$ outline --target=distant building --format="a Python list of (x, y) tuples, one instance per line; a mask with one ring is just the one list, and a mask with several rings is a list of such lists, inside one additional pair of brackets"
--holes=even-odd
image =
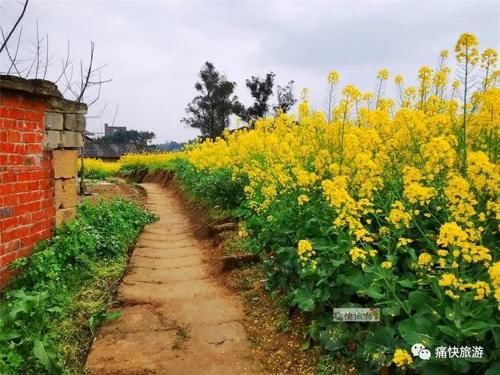
[(90, 158), (101, 159), (105, 161), (116, 161), (122, 156), (128, 153), (136, 153), (137, 149), (135, 145), (131, 144), (127, 144), (105, 143), (94, 140), (85, 139), (83, 151), (83, 157)]
[(127, 131), (127, 127), (123, 126), (109, 126), (106, 122), (104, 125), (104, 136), (109, 136), (117, 132), (123, 131)]

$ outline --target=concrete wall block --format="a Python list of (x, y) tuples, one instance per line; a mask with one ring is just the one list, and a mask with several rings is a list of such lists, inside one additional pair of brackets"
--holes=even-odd
[(68, 179), (55, 179), (55, 205), (56, 209), (76, 207), (77, 203), (76, 178), (72, 178)]
[(61, 132), (56, 130), (47, 130), (44, 137), (43, 146), (44, 148), (50, 150), (55, 149), (61, 146), (62, 142), (61, 136)]
[(69, 221), (75, 218), (76, 214), (76, 207), (71, 208), (59, 209), (56, 212), (56, 225), (57, 227), (68, 221)]
[(65, 178), (76, 178), (77, 169), (78, 151), (74, 150), (55, 150), (51, 153), (53, 154), (54, 176), (56, 179)]
[(85, 130), (86, 121), (84, 116), (79, 114), (66, 113), (65, 115), (64, 113), (64, 129), (67, 130), (81, 132)]
[(63, 130), (63, 125), (64, 119), (63, 114), (54, 112), (45, 112), (45, 129), (50, 130)]
[(80, 103), (61, 98), (49, 98), (47, 101), (47, 105), (50, 110), (54, 112), (67, 113), (73, 113), (85, 115), (87, 112), (87, 105), (83, 103)]
[(67, 148), (78, 148), (83, 146), (83, 138), (81, 133), (72, 131), (62, 131), (62, 147)]

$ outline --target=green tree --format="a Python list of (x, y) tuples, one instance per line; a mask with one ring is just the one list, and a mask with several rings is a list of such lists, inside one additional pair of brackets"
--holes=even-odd
[(249, 88), (251, 95), (254, 99), (254, 104), (246, 109), (242, 114), (242, 119), (247, 122), (253, 124), (255, 120), (264, 116), (268, 113), (269, 109), (268, 101), (273, 94), (273, 90), (275, 74), (271, 72), (266, 74), (266, 77), (263, 79), (259, 77), (252, 76), (251, 78), (246, 80), (246, 86)]
[(118, 131), (110, 135), (105, 136), (99, 139), (103, 143), (129, 144), (135, 145), (138, 151), (144, 151), (148, 147), (151, 142), (156, 136), (154, 132), (145, 131), (129, 130), (123, 131)]
[(287, 113), (293, 106), (297, 101), (294, 95), (294, 81), (291, 79), (285, 87), (278, 85), (277, 88), (277, 104), (273, 107), (276, 113), (280, 112)]
[(239, 101), (237, 96), (233, 94), (236, 83), (228, 81), (224, 75), (218, 72), (212, 63), (206, 62), (199, 73), (200, 81), (196, 82), (195, 87), (198, 94), (186, 107), (186, 112), (187, 116), (180, 121), (189, 126), (200, 130), (203, 137), (209, 137), (212, 139), (222, 135), (223, 131), (230, 125), (230, 116), (233, 114), (241, 114), (243, 111), (243, 107)]

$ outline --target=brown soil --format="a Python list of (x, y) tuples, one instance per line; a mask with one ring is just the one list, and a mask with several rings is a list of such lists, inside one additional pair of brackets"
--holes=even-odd
[(148, 194), (146, 205), (159, 217), (159, 221), (148, 226), (140, 237), (130, 262), (130, 267), (118, 292), (119, 310), (123, 314), (116, 320), (105, 324), (92, 346), (86, 366), (94, 374), (263, 374), (267, 373), (259, 361), (253, 357), (250, 343), (243, 324), (244, 308), (240, 300), (214, 280), (204, 262), (204, 243), (195, 239), (189, 218), (172, 189), (162, 189), (158, 184), (146, 183), (144, 187)]
[(121, 179), (114, 179), (111, 181), (99, 181), (87, 183), (87, 193), (90, 194), (79, 198), (94, 200), (111, 198), (116, 197), (123, 197), (134, 201), (143, 204), (146, 202), (146, 197), (147, 195), (142, 186), (135, 184), (130, 184)]

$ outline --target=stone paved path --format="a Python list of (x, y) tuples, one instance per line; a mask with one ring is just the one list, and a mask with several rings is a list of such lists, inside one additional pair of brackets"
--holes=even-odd
[(147, 206), (160, 217), (159, 221), (147, 226), (140, 237), (130, 262), (130, 268), (121, 285), (118, 297), (122, 314), (119, 319), (105, 324), (92, 346), (86, 365), (95, 375), (120, 374), (171, 374), (175, 375), (208, 374), (263, 374), (261, 366), (250, 358), (249, 344), (241, 321), (242, 309), (239, 300), (210, 278), (202, 254), (202, 244), (193, 237), (189, 220), (174, 192), (154, 184), (142, 184), (148, 193)]

